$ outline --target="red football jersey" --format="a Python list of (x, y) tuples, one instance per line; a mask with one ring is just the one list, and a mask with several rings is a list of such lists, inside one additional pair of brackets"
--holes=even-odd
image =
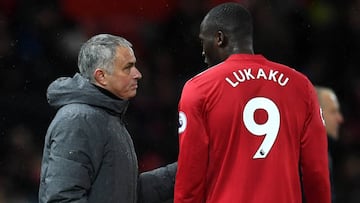
[(261, 55), (236, 54), (230, 56), (227, 60), (204, 71), (188, 81), (184, 86), (179, 105), (179, 142), (180, 146), (175, 187), (175, 203), (183, 202), (240, 203), (302, 203), (302, 184), (307, 203), (330, 203), (330, 188), (326, 131), (314, 87), (304, 75), (286, 66), (269, 61)]

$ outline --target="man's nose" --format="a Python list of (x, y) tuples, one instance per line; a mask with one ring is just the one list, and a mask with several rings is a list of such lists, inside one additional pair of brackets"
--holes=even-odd
[(339, 112), (338, 115), (338, 121), (339, 123), (343, 123), (344, 122), (344, 118), (342, 114)]
[(140, 71), (135, 67), (135, 69), (133, 70), (135, 70), (134, 74), (134, 78), (139, 79), (143, 78), (142, 77), (142, 75)]

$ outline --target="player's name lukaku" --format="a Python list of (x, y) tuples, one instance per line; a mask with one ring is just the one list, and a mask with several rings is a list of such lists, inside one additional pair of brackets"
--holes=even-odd
[(225, 78), (225, 79), (232, 87), (236, 87), (241, 83), (246, 81), (258, 79), (262, 79), (272, 81), (279, 84), (280, 86), (284, 86), (288, 83), (289, 79), (288, 77), (284, 77), (284, 73), (279, 73), (279, 71), (270, 69), (266, 70), (260, 68), (256, 70), (250, 69), (252, 68), (248, 68), (246, 69), (239, 70), (232, 72), (231, 76)]

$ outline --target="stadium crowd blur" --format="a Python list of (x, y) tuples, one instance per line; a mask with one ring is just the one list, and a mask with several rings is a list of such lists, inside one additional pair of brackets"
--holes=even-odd
[[(137, 59), (137, 66), (143, 74), (137, 97), (131, 101), (127, 114), (128, 129), (134, 140), (138, 155), (140, 171), (144, 171), (176, 160), (178, 151), (177, 124), (177, 104), (183, 83), (192, 76), (206, 67), (201, 56), (201, 47), (198, 38), (199, 24), (206, 11), (224, 0), (144, 0), (128, 1), (106, 0), (99, 1), (83, 0), (60, 0), (56, 1), (40, 0), (0, 0), (0, 82), (0, 203), (30, 203), (37, 202), (38, 185), (43, 143), (47, 127), (55, 111), (48, 106), (46, 99), (46, 89), (50, 82), (61, 76), (72, 76), (77, 70), (77, 54), (81, 44), (91, 36), (100, 33), (109, 33), (123, 36), (133, 43)], [(345, 120), (341, 128), (340, 137), (335, 147), (334, 168), (338, 203), (360, 203), (360, 13), (360, 0), (238, 0), (246, 5), (252, 13), (255, 21), (255, 52), (260, 53), (268, 58), (288, 65), (307, 75), (314, 84), (332, 87), (338, 96)]]

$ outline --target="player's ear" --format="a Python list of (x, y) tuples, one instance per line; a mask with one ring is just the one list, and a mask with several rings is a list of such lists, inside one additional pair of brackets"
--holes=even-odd
[(106, 74), (104, 70), (100, 68), (96, 68), (93, 74), (95, 81), (102, 86), (106, 86), (107, 82), (106, 79)]
[(226, 42), (226, 38), (224, 34), (220, 29), (216, 34), (215, 43), (216, 41), (217, 46), (221, 47), (225, 46)]

